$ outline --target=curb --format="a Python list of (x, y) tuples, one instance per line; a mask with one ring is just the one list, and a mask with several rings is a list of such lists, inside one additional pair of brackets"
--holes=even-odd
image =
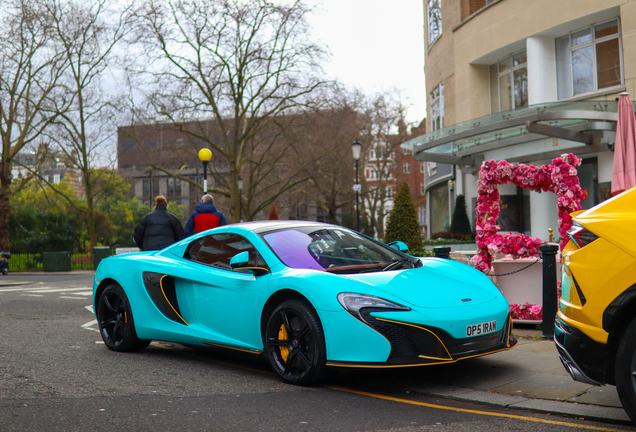
[(496, 407), (520, 409), (536, 412), (555, 414), (571, 417), (583, 418), (591, 420), (623, 425), (634, 426), (625, 411), (621, 408), (561, 401), (527, 398), (460, 387), (444, 386), (433, 386), (427, 389), (409, 389), (410, 391), (429, 396), (439, 397), (464, 402), (469, 402)]

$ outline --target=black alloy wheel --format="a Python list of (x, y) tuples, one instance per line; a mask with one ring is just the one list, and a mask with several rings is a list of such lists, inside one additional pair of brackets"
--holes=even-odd
[(615, 366), (615, 379), (618, 395), (625, 410), (632, 422), (636, 423), (636, 319), (629, 326), (621, 338), (617, 352)]
[(151, 341), (139, 339), (136, 333), (131, 308), (124, 290), (119, 285), (113, 284), (105, 288), (101, 294), (97, 306), (97, 317), (100, 333), (107, 347), (114, 351), (125, 352), (132, 352), (141, 350), (147, 347)]
[(276, 307), (270, 316), (265, 330), (264, 343), (266, 354), (272, 366), (285, 382), (297, 385), (310, 385), (320, 381), (326, 369), (326, 352), (324, 335), (320, 321), (313, 307), (305, 301), (299, 300), (288, 300)]

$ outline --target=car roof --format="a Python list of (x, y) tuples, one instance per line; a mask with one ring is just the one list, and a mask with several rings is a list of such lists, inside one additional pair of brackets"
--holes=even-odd
[(309, 221), (285, 220), (269, 220), (265, 221), (256, 221), (233, 224), (231, 226), (242, 227), (258, 234), (275, 230), (298, 227), (317, 227), (331, 228), (338, 227), (335, 225)]

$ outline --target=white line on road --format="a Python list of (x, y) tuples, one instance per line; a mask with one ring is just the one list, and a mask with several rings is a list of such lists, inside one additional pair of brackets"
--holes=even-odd
[(64, 296), (60, 296), (57, 298), (69, 299), (86, 300), (84, 297), (78, 297)]
[(37, 293), (50, 293), (59, 292), (80, 291), (84, 291), (91, 290), (92, 293), (92, 291), (90, 287), (86, 287), (64, 288), (56, 288), (53, 287), (49, 288), (43, 288), (31, 289), (30, 292)]
[(62, 289), (55, 287), (32, 287), (28, 288), (10, 288), (0, 289), (0, 292), (26, 291), (37, 293), (57, 292), (72, 291), (84, 291), (91, 290), (92, 293), (92, 287), (76, 287), (62, 288)]

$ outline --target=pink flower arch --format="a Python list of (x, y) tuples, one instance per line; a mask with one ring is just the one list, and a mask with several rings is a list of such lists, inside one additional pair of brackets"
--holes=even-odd
[(476, 240), (478, 252), (471, 260), (473, 266), (485, 273), (490, 272), (493, 256), (497, 253), (509, 254), (514, 258), (539, 256), (542, 240), (519, 233), (498, 234), (500, 227), (496, 224), (500, 209), (498, 184), (512, 184), (536, 192), (552, 192), (557, 194), (557, 204), (561, 250), (567, 242), (567, 232), (573, 225), (570, 213), (581, 209), (580, 202), (588, 196), (587, 191), (581, 188), (576, 168), (581, 164), (581, 159), (570, 153), (553, 159), (552, 163), (537, 167), (531, 164), (510, 163), (504, 160), (498, 161), (492, 160), (483, 162), (479, 173), (476, 215)]

